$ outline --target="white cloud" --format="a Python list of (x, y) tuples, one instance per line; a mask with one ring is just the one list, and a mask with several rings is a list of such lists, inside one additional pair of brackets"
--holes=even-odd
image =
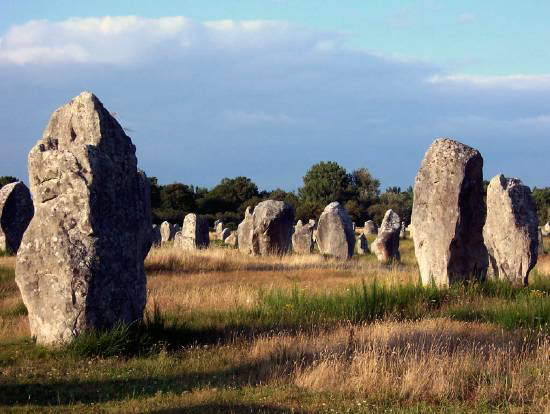
[(469, 12), (466, 12), (461, 14), (457, 17), (457, 21), (460, 23), (464, 23), (464, 24), (473, 22), (475, 19), (475, 15)]
[(457, 85), (470, 86), (482, 89), (500, 89), (523, 90), (531, 90), (546, 89), (550, 88), (550, 74), (535, 75), (517, 74), (512, 75), (492, 76), (457, 74), (452, 75), (434, 75), (427, 79), (430, 84), (451, 85)]
[(22, 25), (11, 27), (0, 39), (0, 63), (16, 64), (81, 63), (93, 63), (123, 65), (129, 65), (149, 61), (155, 56), (176, 56), (194, 50), (202, 51), (206, 50), (217, 51), (231, 50), (250, 51), (280, 49), (326, 50), (327, 45), (335, 45), (339, 38), (336, 34), (325, 34), (285, 22), (256, 20), (244, 21), (225, 20), (205, 22), (195, 22), (180, 16), (152, 19), (134, 16), (116, 17), (107, 17), (97, 18), (73, 18), (59, 22), (52, 22), (45, 20), (31, 21)]

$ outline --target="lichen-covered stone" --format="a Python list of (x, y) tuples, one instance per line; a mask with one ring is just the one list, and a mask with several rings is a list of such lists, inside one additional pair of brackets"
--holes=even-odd
[(35, 213), (23, 237), (17, 258), (16, 280), (28, 311), (31, 333), (42, 344), (55, 344), (67, 342), (86, 329), (112, 328), (117, 322), (132, 323), (142, 318), (146, 297), (146, 281), (143, 263), (151, 245), (151, 218), (149, 184), (146, 175), (138, 171), (134, 145), (121, 127), (93, 94), (85, 92), (54, 112), (41, 139), (29, 152), (29, 177)]
[(245, 209), (245, 216), (242, 222), (238, 226), (237, 233), (238, 245), (239, 251), (245, 254), (254, 254), (252, 239), (253, 239), (253, 216), (252, 209), (250, 206)]
[(413, 206), (411, 223), (414, 229), (413, 234), (415, 253), (419, 266), (421, 277), (424, 284), (429, 284), (433, 278), (436, 284), (442, 286), (450, 284), (454, 281), (474, 277), (483, 278), (486, 272), (488, 261), (486, 249), (483, 242), (482, 230), (485, 220), (485, 214), (483, 195), (483, 158), (477, 150), (450, 139), (437, 139), (430, 147), (425, 155), (415, 181)]
[(163, 243), (167, 243), (165, 242), (173, 241), (175, 236), (177, 232), (181, 230), (180, 226), (176, 224), (172, 224), (166, 221), (165, 221), (160, 225), (161, 241)]
[(365, 222), (364, 227), (364, 234), (367, 235), (374, 235), (378, 234), (378, 230), (376, 225), (373, 220), (369, 220)]
[(173, 243), (184, 250), (193, 250), (207, 248), (209, 245), (209, 229), (207, 220), (193, 213), (190, 213), (185, 216), (181, 231), (177, 232)]
[(501, 173), (491, 180), (487, 190), (487, 213), (486, 222), (482, 232), (493, 270), (495, 278), (507, 280), (513, 282), (527, 284), (529, 273), (535, 265), (537, 261), (539, 238), (538, 220), (535, 206), (529, 187), (523, 185), (519, 179), (505, 177)]
[(235, 231), (230, 231), (230, 233), (226, 239), (225, 238), (225, 243), (230, 246), (234, 248), (237, 248), (238, 246), (238, 239), (237, 232)]
[(275, 254), (280, 255), (288, 252), (291, 247), (291, 239), (293, 231), (294, 213), (293, 207), (283, 201), (269, 200), (262, 201), (254, 208), (253, 217), (253, 238), (252, 242), (254, 254), (265, 255)]
[(19, 248), (23, 235), (33, 216), (34, 210), (30, 191), (23, 182), (19, 181), (3, 186), (0, 190), (0, 249), (12, 253), (16, 253)]
[(314, 224), (310, 223), (303, 225), (301, 220), (299, 220), (294, 228), (294, 232), (292, 236), (292, 243), (293, 251), (300, 254), (308, 254), (312, 252), (313, 248), (313, 238)]
[(333, 202), (326, 206), (319, 219), (317, 227), (316, 239), (319, 249), (322, 254), (333, 256), (337, 258), (344, 259), (351, 258), (354, 252), (355, 240), (355, 236), (353, 230), (352, 223), (345, 209), (337, 202)]
[(380, 227), (376, 238), (371, 245), (371, 250), (376, 256), (379, 261), (384, 263), (393, 260), (400, 260), (399, 245), (401, 226), (401, 220), (398, 214), (389, 208), (386, 212)]

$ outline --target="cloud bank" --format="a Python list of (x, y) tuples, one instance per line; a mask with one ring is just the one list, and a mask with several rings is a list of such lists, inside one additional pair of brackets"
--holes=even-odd
[(125, 17), (75, 18), (59, 22), (35, 21), (13, 27), (0, 36), (0, 93), (10, 98), (0, 102), (0, 129), (3, 133), (2, 174), (26, 177), (26, 155), (39, 136), (53, 110), (83, 90), (91, 90), (117, 115), (136, 143), (141, 167), (164, 182), (178, 181), (210, 187), (226, 176), (247, 175), (264, 188), (297, 188), (308, 167), (321, 160), (335, 160), (349, 169), (366, 166), (386, 185), (411, 185), (426, 147), (438, 136), (451, 136), (480, 149), (485, 156), (487, 178), (499, 172), (520, 177), (530, 185), (548, 185), (548, 174), (542, 171), (550, 145), (550, 104), (547, 99), (550, 75), (526, 75), (488, 76), (460, 74), (453, 68), (443, 68), (424, 62), (404, 61), (346, 47), (347, 34), (320, 31), (282, 21), (193, 21), (184, 17), (146, 18), (131, 16)]

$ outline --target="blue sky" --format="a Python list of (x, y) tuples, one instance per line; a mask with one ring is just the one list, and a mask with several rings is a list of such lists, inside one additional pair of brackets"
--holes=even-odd
[(92, 90), (119, 118), (136, 144), (141, 167), (165, 183), (175, 181), (211, 187), (225, 176), (248, 175), (262, 188), (296, 189), (308, 167), (321, 160), (336, 160), (349, 170), (365, 166), (386, 185), (411, 185), (426, 147), (438, 136), (450, 136), (480, 149), (485, 159), (485, 176), (489, 179), (498, 172), (521, 177), (528, 185), (549, 186), (550, 118), (550, 49), (549, 2), (477, 1), (312, 1), (306, 0), (190, 1), (23, 1), (0, 0), (0, 93), (5, 97), (0, 104), (0, 125), (3, 152), (0, 156), (0, 175), (26, 176), (26, 154), (41, 134), (52, 111), (82, 90)]

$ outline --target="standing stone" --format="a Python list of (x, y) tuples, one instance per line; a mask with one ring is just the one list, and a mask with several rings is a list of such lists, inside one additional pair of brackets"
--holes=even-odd
[(174, 225), (166, 221), (165, 221), (161, 224), (160, 228), (161, 238), (161, 242), (164, 243), (171, 241), (173, 241), (176, 234), (180, 229), (180, 226), (176, 224)]
[(84, 92), (54, 112), (41, 139), (29, 152), (29, 176), (35, 214), (23, 237), (17, 258), (16, 280), (28, 312), (31, 332), (39, 344), (55, 344), (67, 342), (85, 330), (109, 328), (120, 322), (129, 324), (141, 319), (146, 301), (146, 281), (144, 269), (144, 260), (151, 246), (151, 216), (149, 183), (146, 175), (138, 171), (134, 145), (121, 127), (93, 94)]
[(215, 227), (215, 234), (216, 240), (223, 240), (222, 235), (224, 228), (223, 222), (219, 221), (218, 222)]
[(406, 231), (409, 233), (409, 237), (413, 238), (413, 228), (412, 224), (410, 224), (406, 227)]
[(364, 234), (361, 234), (357, 240), (356, 247), (357, 252), (359, 255), (363, 255), (368, 254), (368, 243), (366, 238)]
[(231, 234), (231, 230), (227, 228), (224, 228), (221, 233), (220, 240), (224, 241), (225, 242), (226, 240), (230, 235)]
[(539, 226), (538, 233), (538, 241), (539, 239), (538, 248), (538, 254), (539, 256), (543, 254), (545, 254), (544, 249), (544, 241), (542, 232), (540, 227)]
[(0, 250), (15, 254), (19, 248), (23, 235), (33, 216), (34, 210), (31, 196), (28, 188), (23, 182), (20, 181), (4, 185), (0, 190)]
[(401, 225), (400, 231), (399, 235), (400, 239), (406, 239), (406, 232), (405, 234), (406, 229), (405, 222), (402, 222)]
[(367, 235), (376, 235), (378, 234), (378, 230), (376, 224), (371, 220), (369, 220), (365, 222), (364, 227), (364, 234)]
[(500, 173), (490, 181), (487, 191), (487, 216), (485, 225), (483, 229), (483, 235), (493, 270), (495, 278), (507, 280), (513, 282), (527, 284), (529, 271), (535, 266), (537, 261), (539, 239), (538, 221), (535, 204), (532, 198), (530, 189), (518, 179), (505, 177)]
[(175, 244), (184, 250), (193, 250), (207, 248), (209, 244), (209, 229), (207, 220), (193, 213), (188, 213), (184, 219), (182, 229), (180, 232), (176, 233)]
[(484, 277), (488, 262), (486, 249), (483, 242), (482, 231), (486, 216), (483, 198), (483, 180), (482, 176), (483, 158), (477, 150), (450, 139), (436, 139), (426, 153), (416, 177), (411, 224), (414, 229), (413, 235), (416, 257), (419, 265), (421, 277), (424, 284), (429, 284), (433, 278), (437, 285), (448, 285), (454, 281), (472, 277)]
[(238, 245), (239, 251), (246, 254), (253, 254), (253, 245), (252, 241), (253, 237), (253, 216), (252, 209), (250, 206), (246, 208), (244, 220), (238, 225), (237, 233)]
[(313, 249), (313, 238), (314, 226), (310, 223), (303, 225), (301, 220), (299, 220), (294, 228), (294, 232), (292, 236), (292, 243), (293, 251), (300, 254), (310, 254)]
[(289, 251), (291, 247), (291, 239), (293, 231), (294, 213), (293, 207), (283, 201), (267, 200), (259, 203), (255, 208), (253, 214), (253, 238), (252, 242), (254, 254), (264, 255), (275, 254), (280, 255)]
[(548, 222), (541, 228), (542, 234), (544, 236), (550, 236), (550, 222)]
[(225, 240), (225, 243), (234, 248), (237, 248), (238, 246), (238, 241), (237, 232), (233, 230)]
[(353, 254), (355, 242), (355, 237), (352, 226), (352, 223), (345, 209), (337, 202), (333, 202), (326, 206), (318, 221), (317, 232), (317, 243), (321, 253), (343, 259), (351, 258)]
[(400, 260), (399, 243), (401, 227), (401, 220), (398, 214), (393, 211), (390, 208), (385, 214), (376, 238), (371, 245), (371, 250), (377, 257), (380, 262), (387, 262), (393, 260)]
[(162, 238), (160, 228), (161, 227), (155, 224), (152, 227), (152, 245), (156, 247), (160, 246), (162, 242)]

